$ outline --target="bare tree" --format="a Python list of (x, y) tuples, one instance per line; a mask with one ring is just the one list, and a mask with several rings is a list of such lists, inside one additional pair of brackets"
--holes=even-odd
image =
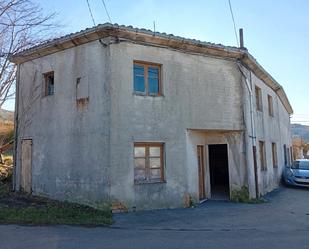
[(46, 31), (56, 26), (53, 22), (56, 13), (52, 13), (48, 15), (44, 15), (42, 8), (31, 0), (0, 0), (0, 109), (4, 102), (10, 98), (14, 98), (15, 93), (12, 87), (14, 85), (16, 77), (16, 66), (8, 61), (9, 55), (17, 53), (26, 49), (42, 41), (45, 37)]

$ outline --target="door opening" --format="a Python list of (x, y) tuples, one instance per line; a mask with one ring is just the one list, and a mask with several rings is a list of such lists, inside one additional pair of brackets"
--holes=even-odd
[(198, 145), (197, 148), (198, 169), (199, 187), (199, 199), (201, 200), (205, 199), (206, 195), (205, 194), (205, 169), (204, 152), (204, 146), (202, 145)]
[(227, 144), (213, 144), (215, 145), (210, 145), (208, 146), (209, 150), (209, 162), (210, 176), (211, 194), (211, 198), (213, 199), (224, 200), (229, 199), (229, 178), (228, 163), (228, 159)]

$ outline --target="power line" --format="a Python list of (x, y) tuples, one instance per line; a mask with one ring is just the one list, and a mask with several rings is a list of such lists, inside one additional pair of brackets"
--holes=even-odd
[(295, 117), (300, 118), (309, 118), (309, 115), (303, 114), (304, 115), (300, 114), (293, 114), (292, 117), (295, 118)]
[(104, 0), (101, 0), (107, 15), (110, 22), (111, 23), (112, 23), (111, 18), (108, 11)]
[(228, 0), (230, 11), (233, 23), (234, 29), (236, 40), (238, 46), (239, 48), (239, 43), (238, 38), (236, 26), (233, 12), (231, 2), (232, 1)]
[(86, 0), (90, 14), (94, 25), (95, 27), (96, 25), (92, 11), (89, 3), (89, 0)]

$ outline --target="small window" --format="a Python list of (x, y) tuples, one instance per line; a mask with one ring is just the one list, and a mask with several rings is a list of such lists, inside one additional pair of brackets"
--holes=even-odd
[(278, 163), (277, 152), (276, 143), (272, 143), (272, 157), (273, 167), (276, 168), (278, 167)]
[(45, 96), (54, 95), (54, 73), (53, 71), (51, 72), (45, 73), (43, 74), (44, 78), (44, 82), (45, 92), (44, 90)]
[(268, 95), (268, 106), (269, 116), (274, 116), (273, 105), (273, 99), (271, 95)]
[(262, 171), (266, 171), (267, 169), (266, 159), (265, 146), (265, 142), (263, 141), (259, 141), (259, 147), (260, 161), (261, 169)]
[(152, 63), (138, 62), (134, 61), (134, 67), (133, 71), (134, 75), (134, 92), (138, 94), (141, 94), (149, 96), (158, 96), (162, 95), (161, 78), (161, 65)]
[(262, 111), (262, 96), (261, 89), (259, 87), (255, 86), (256, 102), (256, 107), (258, 111)]
[(134, 183), (143, 183), (164, 182), (164, 166), (163, 164), (164, 146), (162, 143), (134, 143)]

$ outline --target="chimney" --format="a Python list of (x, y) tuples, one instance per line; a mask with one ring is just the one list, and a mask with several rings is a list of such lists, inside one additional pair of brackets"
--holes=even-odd
[(240, 47), (242, 49), (246, 48), (244, 46), (243, 32), (243, 28), (240, 28), (239, 31)]

